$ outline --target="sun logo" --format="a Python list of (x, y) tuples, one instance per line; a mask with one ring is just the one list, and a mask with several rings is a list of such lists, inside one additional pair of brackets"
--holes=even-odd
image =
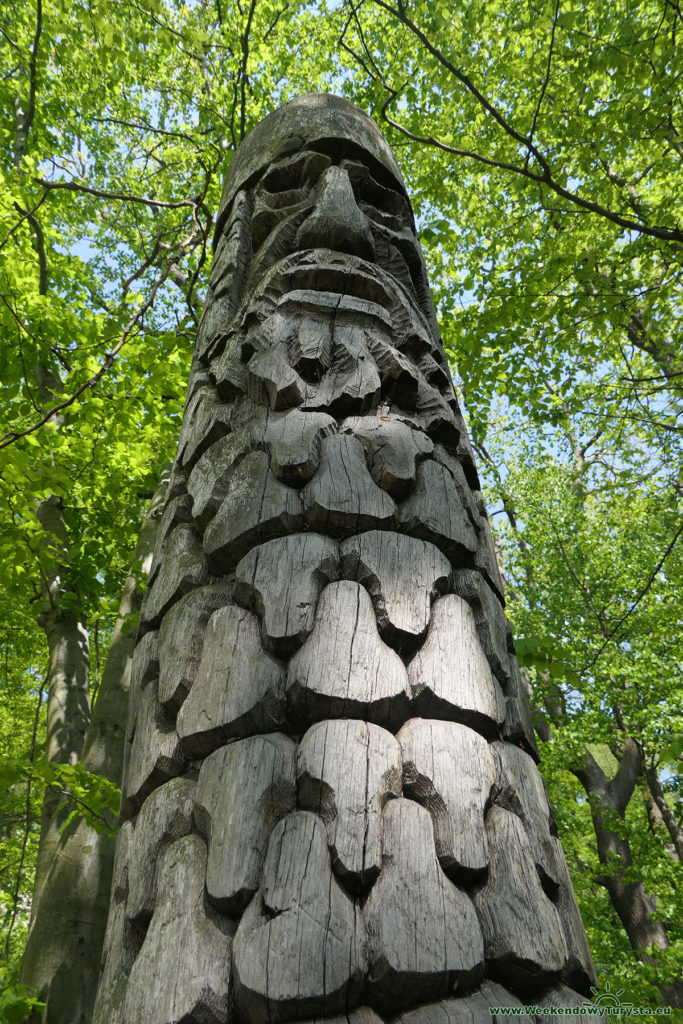
[(591, 992), (594, 997), (593, 1002), (595, 1006), (615, 1007), (621, 1010), (630, 1008), (634, 1004), (621, 1002), (619, 997), (626, 991), (622, 988), (615, 992), (611, 992), (611, 985), (610, 981), (606, 981), (605, 986), (605, 992), (598, 994), (599, 990), (591, 985)]

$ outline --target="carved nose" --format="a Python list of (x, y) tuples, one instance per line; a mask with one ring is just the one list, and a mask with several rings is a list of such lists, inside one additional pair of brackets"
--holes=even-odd
[(313, 211), (299, 228), (296, 239), (299, 248), (313, 248), (322, 247), (338, 250), (367, 259), (374, 259), (375, 253), (374, 241), (367, 220), (358, 207), (347, 172), (340, 167), (332, 166), (325, 171), (318, 184), (318, 197)]

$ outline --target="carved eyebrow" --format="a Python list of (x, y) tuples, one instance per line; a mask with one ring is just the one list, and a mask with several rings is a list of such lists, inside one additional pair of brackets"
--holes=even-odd
[(267, 168), (260, 183), (264, 188), (270, 191), (284, 191), (303, 186), (309, 182), (312, 174), (321, 173), (331, 162), (330, 158), (314, 151), (304, 150), (289, 158), (278, 162)]

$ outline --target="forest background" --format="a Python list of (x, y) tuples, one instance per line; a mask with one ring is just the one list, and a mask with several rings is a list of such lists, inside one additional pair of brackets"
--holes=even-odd
[[(415, 210), (447, 352), (468, 418), (507, 585), (508, 612), (530, 683), (543, 768), (602, 985), (637, 1005), (663, 1002), (662, 987), (683, 974), (682, 455), (683, 110), (678, 40), (683, 31), (683, 8), (674, 0), (327, 0), (118, 0), (32, 0), (0, 11), (0, 395), (0, 545), (3, 585), (0, 594), (0, 955), (4, 963), (0, 1013), (17, 1020), (16, 971), (26, 940), (41, 829), (49, 856), (80, 819), (95, 834), (107, 833), (116, 803), (116, 730), (106, 716), (103, 677), (122, 672), (120, 654), (107, 660), (113, 636), (134, 634), (134, 589), (145, 585), (137, 537), (164, 463), (174, 455), (196, 327), (210, 267), (212, 229), (225, 167), (244, 134), (269, 111), (300, 92), (334, 91), (371, 112), (395, 149)], [(109, 730), (99, 762), (87, 737), (92, 708)], [(128, 578), (128, 602), (117, 624), (122, 588)]]

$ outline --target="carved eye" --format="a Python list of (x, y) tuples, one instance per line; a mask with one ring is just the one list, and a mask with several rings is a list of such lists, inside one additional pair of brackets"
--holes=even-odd
[(408, 227), (412, 228), (412, 220), (407, 202), (398, 192), (379, 184), (373, 177), (365, 165), (355, 161), (345, 160), (340, 164), (347, 172), (352, 183), (358, 204), (367, 217), (390, 230), (399, 231)]
[(331, 163), (329, 157), (315, 152), (305, 152), (292, 159), (275, 165), (266, 173), (261, 183), (262, 187), (270, 193), (285, 196), (296, 193), (311, 186)]

